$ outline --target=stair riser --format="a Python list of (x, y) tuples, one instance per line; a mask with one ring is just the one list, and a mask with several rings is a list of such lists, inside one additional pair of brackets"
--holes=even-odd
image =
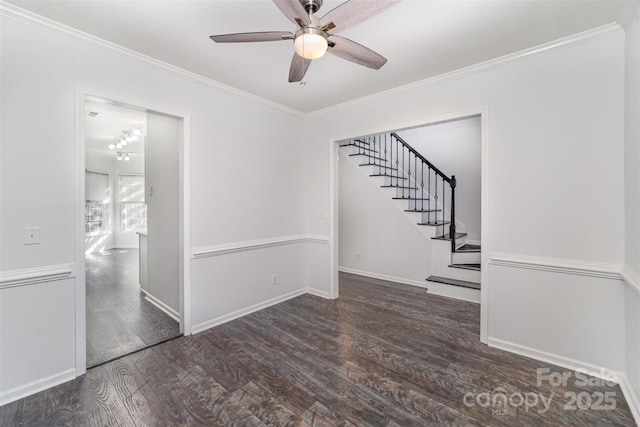
[[(425, 209), (434, 209), (434, 203), (427, 200), (407, 200), (407, 205), (408, 205), (407, 209), (411, 210), (418, 209), (420, 210)], [(421, 197), (421, 193), (418, 191), (414, 191), (412, 190), (410, 194), (411, 197)], [(408, 192), (406, 190), (405, 197), (406, 197)]]
[[(388, 186), (389, 185), (406, 185), (406, 180), (401, 179), (397, 179), (396, 177), (385, 176), (384, 178), (383, 176), (383, 181), (382, 185)], [(405, 190), (405, 195), (406, 193), (406, 188)]]
[(481, 252), (454, 252), (453, 255), (453, 263), (458, 264), (468, 264), (481, 263)]
[(463, 269), (451, 267), (447, 267), (446, 273), (442, 276), (456, 279), (474, 282), (480, 282), (481, 278), (481, 271)]

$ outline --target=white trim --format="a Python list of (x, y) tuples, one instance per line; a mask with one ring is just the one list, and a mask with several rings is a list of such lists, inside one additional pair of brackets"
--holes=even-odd
[(597, 263), (578, 260), (573, 260), (527, 256), (515, 254), (508, 254), (492, 253), (491, 256), (490, 264), (494, 265), (518, 268), (539, 270), (566, 274), (586, 276), (618, 280), (622, 280), (621, 272), (622, 266), (617, 264)]
[(234, 253), (260, 249), (264, 249), (278, 246), (302, 243), (320, 243), (324, 244), (328, 243), (329, 238), (324, 236), (304, 235), (293, 235), (259, 240), (238, 242), (226, 244), (192, 248), (191, 259), (197, 259)]
[(334, 299), (337, 297), (333, 297), (329, 292), (318, 290), (314, 288), (307, 287), (306, 289), (306, 293), (312, 295), (320, 297), (326, 299)]
[(636, 424), (640, 426), (640, 400), (638, 396), (635, 392), (626, 374), (622, 374), (620, 380), (619, 384), (625, 398), (633, 416)]
[(621, 383), (624, 375), (620, 372), (589, 363), (547, 352), (495, 338), (489, 337), (488, 342), (489, 346), (547, 363), (575, 371), (579, 370), (594, 377), (619, 384)]
[(145, 299), (162, 311), (176, 321), (180, 323), (180, 313), (173, 309), (169, 306), (154, 296), (144, 289), (140, 289), (143, 294), (145, 295)]
[(269, 106), (290, 114), (302, 117), (304, 113), (283, 105), (233, 87), (184, 69), (124, 47), (39, 15), (0, 0), (0, 14), (39, 29), (49, 31), (76, 42), (98, 47), (130, 57), (164, 70), (169, 71), (191, 81), (228, 92), (257, 103)]
[(404, 278), (365, 271), (344, 267), (339, 267), (339, 271), (346, 273), (382, 280), (403, 284), (414, 286), (426, 289), (428, 293), (436, 295), (465, 301), (475, 303), (480, 303), (480, 291), (478, 290), (433, 282), (425, 282)]
[(277, 304), (307, 293), (307, 288), (302, 288), (277, 297), (272, 298), (250, 306), (210, 320), (197, 324), (192, 326), (192, 333), (197, 333), (228, 322)]
[(623, 31), (618, 23), (612, 23), (591, 29), (546, 43), (466, 67), (405, 85), (335, 105), (306, 114), (306, 117), (312, 117), (360, 103), (371, 101), (395, 94), (422, 89), (445, 83), (480, 73), (504, 64), (508, 64), (543, 55), (581, 43)]
[(625, 283), (633, 290), (639, 294), (640, 294), (640, 275), (626, 266), (621, 270), (620, 274)]
[(61, 265), (47, 266), (24, 269), (7, 271), (0, 272), (0, 289), (31, 285), (39, 283), (54, 281), (69, 279), (75, 277), (74, 264), (63, 264)]
[(4, 405), (42, 391), (69, 381), (75, 379), (76, 375), (76, 369), (69, 369), (69, 370), (29, 383), (17, 387), (9, 390), (0, 392), (0, 406)]

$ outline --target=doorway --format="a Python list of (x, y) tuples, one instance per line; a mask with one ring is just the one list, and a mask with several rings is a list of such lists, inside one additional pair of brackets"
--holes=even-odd
[[(433, 268), (433, 250), (430, 257), (417, 263), (407, 263), (408, 258), (398, 258), (398, 254), (404, 252), (407, 240), (414, 239), (414, 246), (422, 245), (424, 239), (418, 239), (412, 231), (413, 225), (407, 221), (407, 238), (395, 252), (390, 252), (388, 258), (377, 253), (367, 258), (360, 248), (370, 249), (372, 243), (361, 244), (358, 248), (344, 244), (348, 236), (342, 236), (341, 230), (349, 229), (350, 233), (356, 232), (356, 226), (363, 225), (351, 223), (341, 224), (341, 208), (348, 196), (341, 193), (342, 180), (349, 177), (343, 176), (346, 162), (350, 162), (353, 156), (361, 156), (364, 152), (365, 162), (376, 170), (365, 173), (365, 168), (352, 168), (353, 175), (359, 177), (363, 183), (361, 188), (376, 194), (376, 200), (381, 199), (380, 190), (376, 189), (377, 193), (371, 189), (375, 187), (370, 181), (369, 174), (381, 177), (376, 179), (385, 181), (377, 183), (385, 190), (386, 196), (392, 199), (395, 206), (385, 200), (384, 204), (390, 216), (396, 217), (400, 204), (403, 206), (401, 210), (413, 216), (421, 215), (415, 222), (420, 226), (434, 225), (442, 231), (442, 226), (451, 223), (443, 220), (439, 222), (433, 217), (429, 218), (430, 212), (439, 211), (451, 215), (451, 208), (447, 209), (442, 201), (435, 202), (435, 191), (425, 191), (420, 188), (430, 188), (428, 180), (416, 179), (416, 175), (421, 177), (423, 168), (416, 169), (417, 163), (412, 162), (411, 166), (402, 164), (402, 159), (410, 158), (401, 151), (396, 152), (396, 145), (383, 138), (385, 134), (390, 138), (391, 133), (402, 134), (408, 138), (425, 131), (430, 126), (433, 131), (437, 130), (434, 125), (449, 123), (468, 123), (475, 136), (468, 141), (480, 149), (475, 158), (476, 176), (464, 180), (478, 185), (479, 189), (472, 190), (474, 194), (479, 195), (479, 200), (475, 198), (471, 208), (465, 207), (466, 211), (474, 213), (466, 224), (466, 231), (470, 231), (471, 236), (466, 247), (458, 247), (459, 230), (455, 229), (456, 250), (450, 252), (456, 252), (460, 249), (473, 251), (473, 261), (461, 260), (460, 263), (473, 263), (474, 276), (479, 272), (479, 279), (473, 280), (481, 284), (479, 294), (473, 292), (473, 301), (480, 301), (480, 341), (487, 343), (487, 306), (489, 286), (487, 279), (488, 261), (487, 251), (480, 249), (480, 242), (484, 248), (489, 247), (488, 240), (487, 178), (488, 172), (488, 112), (485, 107), (472, 110), (425, 119), (410, 123), (404, 123), (386, 128), (371, 129), (332, 139), (330, 146), (330, 193), (329, 260), (331, 273), (330, 290), (332, 297), (337, 297), (339, 293), (339, 271), (352, 272), (382, 279), (425, 287), (424, 271), (417, 269), (411, 270), (416, 265), (421, 268), (420, 262), (429, 262)], [(403, 277), (384, 271), (377, 274), (373, 269), (390, 265), (388, 260), (404, 262), (416, 279)], [(359, 144), (372, 143), (360, 135), (368, 135), (378, 138), (383, 137), (381, 145), (375, 149), (368, 147), (353, 147), (356, 151), (345, 152), (349, 147), (344, 148), (340, 146), (360, 139)], [(367, 215), (366, 208), (377, 213), (376, 221), (380, 219), (379, 212), (362, 200), (361, 193), (350, 187), (349, 191), (358, 193), (358, 199), (366, 209), (360, 215), (350, 216), (360, 218)], [(421, 193), (418, 198), (415, 194), (399, 194), (397, 188), (414, 188)], [(441, 241), (451, 248), (451, 239), (434, 234), (434, 241)], [(468, 299), (469, 292), (463, 287), (460, 292), (454, 292), (459, 299)], [(344, 268), (346, 261), (356, 267)], [(433, 209), (425, 201), (432, 198)], [(446, 164), (449, 160), (445, 157), (439, 162)], [(452, 261), (453, 254), (449, 254), (446, 261)], [(393, 147), (395, 153), (391, 156), (389, 147)], [(371, 268), (361, 267), (367, 261)], [(447, 262), (445, 267), (453, 266), (454, 262)], [(467, 128), (466, 124), (460, 128), (463, 132)], [(387, 177), (396, 173), (396, 178)], [(401, 172), (387, 172), (397, 169)], [(397, 262), (391, 266), (397, 269)], [(373, 152), (382, 154), (366, 155)], [(385, 163), (393, 163), (389, 168)], [(413, 176), (408, 175), (411, 168)], [(406, 180), (411, 184), (402, 184)], [(388, 158), (384, 157), (387, 149)], [(442, 187), (442, 180), (437, 181)], [(382, 227), (379, 222), (375, 226)], [(395, 132), (388, 129), (398, 129)], [(430, 170), (428, 165), (424, 170)], [(459, 226), (459, 220), (454, 223)], [(448, 196), (451, 201), (451, 192)], [(459, 218), (456, 213), (455, 218)]]
[[(183, 270), (181, 227), (181, 177), (182, 119), (92, 96), (84, 96), (83, 100), (84, 196), (84, 254), (85, 346), (86, 367), (93, 367), (181, 335), (182, 295), (183, 290), (181, 274)], [(78, 366), (77, 371), (82, 374), (82, 367)]]

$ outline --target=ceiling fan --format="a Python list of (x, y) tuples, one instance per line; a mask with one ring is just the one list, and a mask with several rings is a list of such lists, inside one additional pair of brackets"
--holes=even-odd
[(219, 43), (276, 41), (293, 40), (295, 49), (289, 72), (289, 82), (298, 82), (302, 80), (312, 60), (319, 58), (327, 52), (360, 65), (377, 70), (386, 63), (387, 59), (372, 50), (349, 39), (334, 34), (358, 24), (380, 13), (399, 2), (401, 0), (348, 0), (336, 7), (319, 19), (315, 14), (322, 6), (323, 0), (272, 0), (275, 4), (288, 19), (298, 26), (295, 33), (283, 31), (239, 33), (209, 36), (213, 41)]

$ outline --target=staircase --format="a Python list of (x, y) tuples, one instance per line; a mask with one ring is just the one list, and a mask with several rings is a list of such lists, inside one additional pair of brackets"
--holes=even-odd
[(464, 225), (455, 216), (455, 196), (456, 180), (455, 176), (448, 177), (395, 133), (391, 132), (345, 141), (340, 146), (342, 151), (356, 162), (357, 166), (369, 168), (369, 176), (379, 181), (381, 187), (390, 197), (419, 228), (424, 235), (432, 240), (431, 275), (426, 281), (478, 290), (480, 289), (480, 261), (481, 249), (480, 245), (467, 243)]

